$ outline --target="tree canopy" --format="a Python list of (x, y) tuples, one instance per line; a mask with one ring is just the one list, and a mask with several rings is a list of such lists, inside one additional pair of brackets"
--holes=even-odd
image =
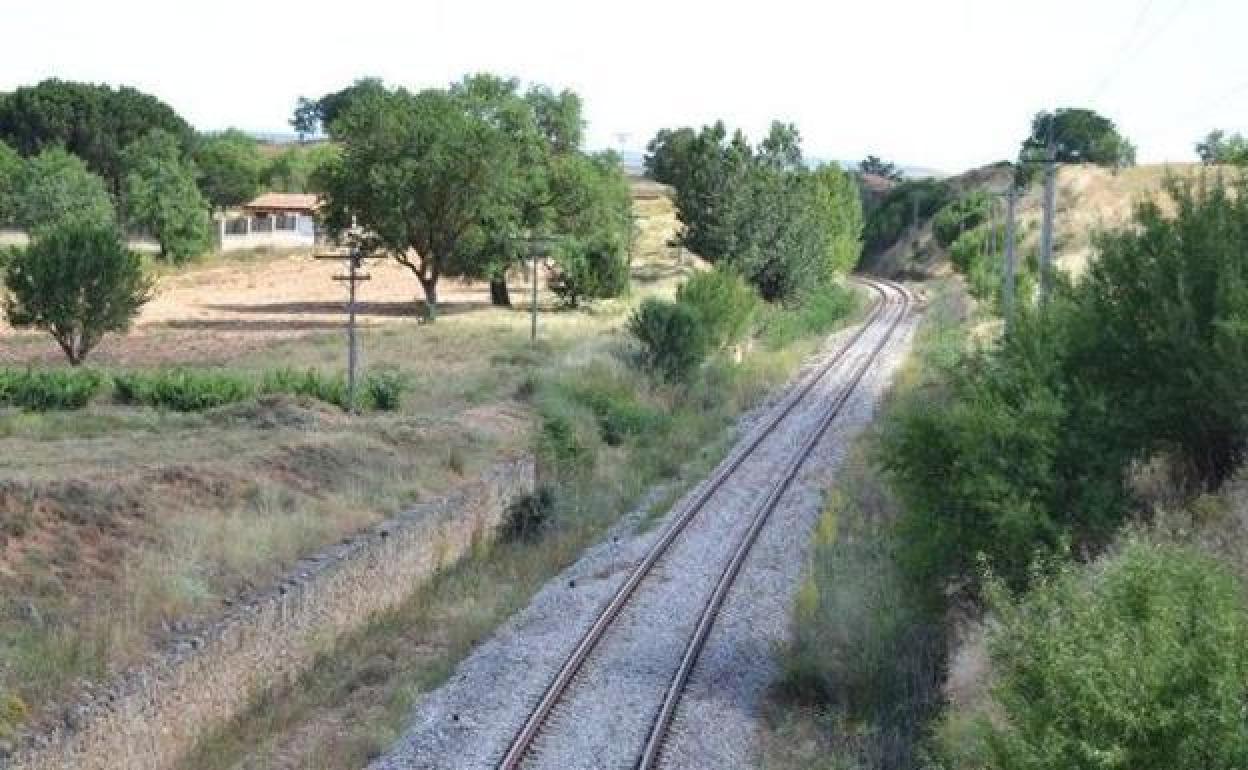
[(112, 194), (121, 195), (126, 175), (122, 155), (127, 146), (154, 130), (162, 130), (174, 136), (183, 153), (192, 148), (193, 130), (171, 107), (155, 97), (129, 87), (114, 89), (109, 86), (79, 83), (50, 79), (33, 86), (21, 87), (0, 100), (0, 139), (8, 143), (23, 156), (33, 156), (50, 147), (61, 146), (84, 161), (89, 169), (105, 179)]
[(126, 249), (121, 235), (113, 225), (78, 219), (64, 221), (39, 231), (26, 249), (13, 251), (6, 267), (5, 284), (9, 294), (5, 306), (6, 315), (13, 326), (45, 329), (55, 338), (71, 364), (79, 365), (107, 332), (125, 331), (149, 296), (150, 284), (142, 272), (140, 257)]
[(23, 162), (20, 156), (4, 142), (0, 140), (0, 227), (13, 224), (14, 220), (15, 192), (23, 167)]
[(893, 163), (884, 161), (879, 157), (872, 155), (868, 155), (866, 159), (862, 160), (859, 164), (858, 169), (859, 173), (879, 176), (894, 181), (902, 181), (904, 174)]
[(162, 257), (175, 262), (201, 255), (212, 245), (212, 230), (207, 204), (196, 185), (193, 166), (181, 156), (177, 137), (160, 130), (155, 130), (126, 147), (123, 159), (127, 172), (125, 193), (127, 221), (150, 233), (159, 243)]
[(1196, 143), (1196, 151), (1202, 163), (1209, 164), (1219, 164), (1248, 165), (1248, 139), (1237, 133), (1228, 135), (1223, 130), (1213, 130), (1200, 142)]
[(331, 125), (340, 115), (346, 112), (355, 99), (386, 92), (386, 89), (381, 78), (368, 77), (359, 79), (351, 85), (315, 100), (305, 97), (299, 98), (290, 123), (301, 139), (321, 134), (329, 134)]
[(8, 218), (11, 223), (34, 233), (51, 225), (69, 221), (87, 221), (98, 224), (114, 224), (116, 219), (113, 203), (102, 178), (90, 172), (82, 160), (59, 147), (53, 147), (19, 164), (10, 193)]
[(199, 139), (194, 154), (194, 160), (199, 172), (199, 186), (203, 195), (214, 207), (223, 208), (240, 205), (253, 199), (260, 189), (266, 170), (266, 164), (255, 139), (236, 129), (231, 129), (222, 133), (204, 136)]
[(1051, 134), (1056, 150), (1056, 160), (1062, 163), (1089, 163), (1113, 167), (1132, 166), (1135, 162), (1135, 148), (1118, 130), (1114, 122), (1089, 109), (1081, 108), (1059, 108), (1054, 112), (1042, 111), (1034, 117), (1030, 134), (1022, 143), (1020, 158), (1023, 162), (1044, 160), (1048, 140)]

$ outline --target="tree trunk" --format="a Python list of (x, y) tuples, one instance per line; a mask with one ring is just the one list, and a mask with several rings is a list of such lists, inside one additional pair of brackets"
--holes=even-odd
[(420, 282), (424, 291), (425, 299), (425, 320), (431, 323), (436, 321), (438, 312), (437, 303), (437, 278), (428, 278), (420, 277)]
[(505, 274), (500, 273), (489, 280), (491, 305), (503, 307), (511, 307), (512, 304), (506, 279)]

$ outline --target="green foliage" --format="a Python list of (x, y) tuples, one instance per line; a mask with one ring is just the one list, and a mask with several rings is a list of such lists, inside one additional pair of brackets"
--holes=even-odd
[(1248, 660), (1242, 653), (1248, 646), (1248, 625), (1242, 587), (1226, 569), (1202, 554), (1180, 547), (1132, 541), (1103, 564), (1080, 569), (1068, 568), (1041, 582), (1022, 599), (1011, 599), (1000, 587), (992, 593), (997, 622), (990, 633), (989, 650), (996, 683), (992, 693), (1001, 718), (979, 720), (977, 741), (949, 747), (960, 759), (954, 766), (1007, 770), (1039, 768), (1070, 768), (1074, 770), (1172, 770), (1176, 768), (1231, 770), (1248, 765)]
[(908, 180), (891, 189), (871, 212), (866, 221), (863, 234), (864, 248), (869, 253), (878, 253), (884, 251), (900, 239), (913, 222), (917, 206), (917, 215), (921, 221), (933, 215), (944, 207), (953, 197), (953, 191), (947, 183), (937, 179)]
[(10, 323), (18, 327), (33, 327), (49, 331), (73, 365), (80, 364), (106, 333), (127, 330), (141, 307), (149, 298), (150, 283), (143, 273), (140, 258), (125, 247), (119, 234), (110, 226), (71, 220), (67, 223), (37, 230), (34, 240), (25, 250), (12, 252), (6, 268), (5, 285), (10, 294), (4, 307)]
[(676, 188), (679, 214), (686, 227), (683, 237), (685, 247), (710, 260), (732, 265), (754, 284), (766, 300), (790, 298), (799, 288), (826, 282), (858, 262), (862, 214), (860, 197), (852, 179), (837, 167), (826, 166), (813, 173), (803, 165), (798, 130), (793, 126), (774, 122), (768, 135), (755, 149), (738, 130), (730, 139), (722, 120), (695, 133), (689, 129), (660, 131), (648, 146), (647, 173)]
[(678, 302), (688, 305), (695, 310), (700, 320), (709, 345), (714, 349), (721, 349), (739, 342), (748, 334), (759, 309), (758, 295), (738, 274), (729, 269), (718, 267), (712, 270), (697, 273), (679, 287), (676, 297)]
[(630, 440), (639, 440), (661, 434), (668, 429), (670, 421), (667, 415), (642, 401), (633, 383), (613, 376), (611, 372), (591, 367), (574, 382), (563, 383), (561, 388), (568, 399), (586, 407), (596, 418), (602, 440), (609, 446), (619, 446)]
[[(336, 405), (345, 410), (348, 406), (348, 392), (345, 378), (340, 375), (328, 377), (313, 369), (302, 371), (283, 369), (266, 372), (258, 378), (244, 373), (186, 369), (175, 369), (141, 373), (118, 374), (114, 378), (114, 394), (119, 403), (150, 406), (177, 411), (201, 411), (247, 400), (261, 394), (285, 394), (305, 397)], [(357, 400), (357, 409), (392, 411), (399, 409), (402, 394), (406, 388), (406, 381), (394, 373), (378, 373), (363, 378)]]
[(1127, 167), (1135, 164), (1135, 148), (1118, 130), (1113, 122), (1092, 110), (1083, 108), (1058, 108), (1055, 113), (1044, 111), (1037, 113), (1032, 122), (1031, 134), (1023, 141), (1019, 161), (1035, 161), (1045, 159), (1047, 141), (1052, 136), (1056, 149), (1056, 160), (1062, 163), (1089, 163), (1112, 167)]
[(46, 228), (72, 222), (80, 222), (101, 226), (115, 224), (116, 218), (112, 200), (103, 179), (89, 171), (83, 161), (59, 147), (53, 147), (27, 160), (18, 171), (8, 197), (8, 217), (10, 222), (33, 233)]
[(16, 222), (15, 214), (17, 185), (23, 171), (23, 162), (20, 156), (4, 142), (0, 140), (0, 227), (10, 226)]
[(258, 141), (235, 128), (223, 132), (200, 137), (194, 153), (194, 160), (199, 172), (199, 187), (205, 199), (215, 208), (226, 208), (241, 205), (253, 199), (259, 191), (265, 170), (265, 162), (260, 153)]
[(705, 358), (710, 348), (710, 341), (697, 310), (686, 303), (647, 298), (630, 318), (628, 328), (641, 347), (641, 359), (645, 366), (671, 380), (684, 380)]
[(126, 170), (126, 214), (129, 222), (151, 234), (159, 243), (162, 257), (176, 263), (201, 255), (210, 249), (212, 242), (212, 225), (207, 204), (196, 185), (194, 169), (189, 162), (183, 159), (177, 137), (164, 131), (156, 130), (137, 140), (124, 150), (123, 159)]
[(992, 199), (986, 192), (974, 191), (957, 199), (940, 209), (933, 219), (933, 232), (938, 243), (945, 248), (949, 248), (959, 236), (983, 223), (989, 216)]
[(0, 370), (0, 406), (12, 406), (31, 411), (74, 410), (84, 408), (99, 390), (104, 380), (97, 372), (74, 368), (73, 370), (28, 370), (24, 371)]
[(500, 529), (499, 537), (504, 542), (531, 542), (538, 539), (551, 523), (555, 507), (554, 490), (549, 486), (542, 486), (533, 494), (527, 494), (511, 502), (506, 509)]
[(919, 584), (973, 581), (980, 555), (992, 570), (1012, 586), (1024, 586), (1031, 577), (1029, 568), (1038, 553), (1065, 553), (1068, 546), (1093, 547), (1106, 541), (1125, 515), (1123, 473), (1130, 454), (1112, 425), (1110, 401), (1070, 380), (1073, 341), (1069, 305), (1059, 302), (1040, 312), (1019, 311), (1013, 332), (996, 349), (968, 354), (945, 377), (945, 388), (926, 390), (898, 407), (889, 419), (879, 457), (906, 511), (899, 523), (902, 567)]
[(290, 146), (281, 151), (262, 167), (261, 176), (262, 183), (268, 190), (278, 192), (303, 193), (316, 192), (316, 178), (321, 169), (331, 163), (338, 156), (338, 148), (330, 141)]
[(304, 97), (299, 98), (290, 123), (302, 139), (309, 136), (330, 132), (331, 125), (358, 99), (384, 93), (385, 87), (381, 79), (374, 77), (359, 78), (351, 85), (315, 100)]
[(206, 410), (241, 401), (253, 397), (257, 390), (254, 382), (246, 377), (222, 371), (203, 371), (178, 369), (147, 374), (119, 374), (114, 377), (114, 393), (118, 403), (150, 406), (185, 412)]
[[(998, 224), (993, 238), (991, 224), (984, 223), (963, 233), (949, 247), (950, 259), (955, 268), (965, 276), (972, 295), (989, 305), (995, 312), (1001, 312), (1002, 306), (1004, 248), (1006, 229), (1005, 224)], [(1038, 266), (1035, 262), (1034, 255), (1024, 254), (1021, 248), (1023, 241), (1021, 233), (1016, 233), (1015, 295), (1019, 302), (1033, 295), (1038, 275)]]
[(20, 87), (0, 101), (0, 138), (26, 157), (34, 156), (55, 147), (61, 147), (81, 159), (90, 171), (104, 178), (110, 193), (119, 196), (123, 193), (127, 171), (123, 156), (125, 148), (156, 129), (174, 136), (183, 153), (193, 144), (193, 130), (170, 106), (155, 97), (128, 87), (119, 88), (49, 79), (34, 86)]
[(894, 163), (884, 161), (878, 157), (873, 155), (868, 155), (866, 159), (862, 160), (859, 164), (858, 171), (862, 174), (869, 174), (882, 177), (895, 182), (899, 182), (903, 180), (904, 176)]
[(1174, 453), (1200, 484), (1218, 484), (1242, 461), (1248, 436), (1248, 359), (1248, 265), (1242, 256), (1248, 252), (1248, 182), (1239, 179), (1229, 187), (1219, 182), (1203, 188), (1174, 182), (1168, 187), (1176, 212), (1167, 216), (1156, 203), (1141, 205), (1133, 227), (1097, 240), (1098, 256), (1076, 290), (1078, 338), (1085, 342), (1076, 352), (1075, 365), (1084, 379), (1129, 418), (1121, 428), (1124, 440), (1143, 456), (1160, 450)]
[(582, 299), (613, 298), (625, 294), (629, 283), (628, 244), (632, 207), (631, 194), (617, 158), (612, 152), (593, 157), (571, 154), (557, 164), (552, 184), (559, 199), (555, 228), (563, 235), (554, 252), (555, 267), (550, 287), (568, 306), (576, 307)]
[(761, 336), (768, 347), (774, 350), (781, 349), (804, 337), (824, 335), (838, 326), (855, 311), (858, 305), (857, 295), (850, 289), (840, 284), (832, 283), (805, 292), (786, 306), (769, 306), (763, 315)]
[(1213, 130), (1202, 141), (1196, 144), (1196, 151), (1202, 163), (1207, 164), (1227, 164), (1241, 166), (1248, 165), (1248, 139), (1237, 133), (1228, 136), (1223, 130)]

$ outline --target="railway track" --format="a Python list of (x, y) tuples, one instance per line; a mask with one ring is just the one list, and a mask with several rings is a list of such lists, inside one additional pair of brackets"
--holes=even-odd
[[(859, 279), (878, 296), (866, 320), (842, 346), (792, 389), (772, 414), (704, 484), (672, 520), (597, 617), (537, 702), (496, 767), (502, 770), (533, 766), (570, 767), (631, 767), (647, 770), (659, 766), (670, 726), (714, 622), (761, 531), (826, 432), (911, 309), (911, 296), (905, 288), (890, 282)], [(673, 629), (664, 633), (652, 622), (669, 564), (711, 550), (718, 554), (693, 583), (668, 610)], [(661, 654), (643, 662), (628, 652), (639, 636), (666, 637)], [(595, 696), (594, 690), (608, 690), (614, 714), (603, 712), (603, 696)], [(714, 547), (704, 542), (710, 533)], [(692, 605), (689, 594), (699, 594)], [(721, 537), (726, 526), (731, 536)]]

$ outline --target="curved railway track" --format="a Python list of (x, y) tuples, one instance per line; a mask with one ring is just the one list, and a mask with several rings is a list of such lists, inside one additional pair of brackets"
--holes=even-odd
[[(580, 724), (570, 700), (578, 685), (608, 636), (646, 582), (664, 579), (657, 567), (699, 518), (715, 516), (716, 510), (707, 504), (732, 480), (749, 486), (755, 479), (739, 480), (747, 461), (790, 420), (798, 421), (792, 430), (801, 430), (796, 450), (787, 451), (783, 460), (768, 470), (761, 502), (751, 498), (746, 505), (748, 526), (739, 534), (702, 604), (694, 630), (673, 660), (679, 659), (665, 686), (657, 685), (648, 705), (639, 706), (650, 712), (644, 743), (633, 750), (633, 767), (647, 770), (659, 766), (665, 741), (683, 692), (717, 616), (762, 529), (807, 460), (911, 309), (911, 294), (898, 284), (870, 279), (858, 279), (878, 296), (867, 318), (854, 334), (786, 396), (772, 416), (720, 467), (670, 523), (599, 614), (555, 676), (515, 736), (497, 766), (501, 770), (510, 770), (542, 762), (539, 742), (557, 715), (573, 726)], [(829, 400), (817, 386), (830, 386), (834, 394)]]

